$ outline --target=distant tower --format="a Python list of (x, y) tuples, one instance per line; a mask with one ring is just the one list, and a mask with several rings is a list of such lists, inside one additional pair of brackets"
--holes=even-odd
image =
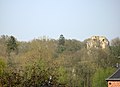
[(87, 44), (87, 49), (94, 48), (100, 48), (104, 49), (109, 46), (109, 42), (107, 38), (103, 36), (93, 36), (87, 41), (86, 46)]

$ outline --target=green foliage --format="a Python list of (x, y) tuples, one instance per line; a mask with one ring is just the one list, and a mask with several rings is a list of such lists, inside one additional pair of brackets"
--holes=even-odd
[(63, 35), (61, 34), (59, 38), (59, 42), (57, 46), (57, 51), (56, 49), (57, 53), (63, 53), (61, 52), (65, 51), (65, 49), (66, 49), (64, 45), (65, 43), (65, 39)]
[(58, 78), (58, 83), (65, 84), (67, 83), (67, 77), (68, 79), (67, 74), (67, 73), (64, 67), (59, 67), (58, 72), (59, 77)]
[(66, 47), (65, 49), (65, 46), (61, 45), (59, 45), (57, 49), (57, 53), (63, 53), (61, 52), (65, 51)]
[(73, 52), (77, 51), (81, 49), (83, 45), (82, 42), (78, 41), (74, 39), (70, 40), (65, 40), (65, 43), (66, 51), (70, 51)]
[[(44, 38), (42, 39), (35, 39), (31, 41), (27, 42), (22, 42), (16, 41), (15, 37), (11, 36), (4, 36), (4, 35), (0, 37), (0, 58), (1, 56), (0, 63), (0, 76), (1, 74), (0, 81), (0, 87), (38, 87), (51, 85), (51, 87), (100, 87), (105, 87), (106, 83), (105, 79), (114, 71), (114, 69), (109, 67), (116, 65), (117, 61), (119, 64), (119, 39), (115, 39), (112, 43), (110, 49), (111, 47), (111, 51), (109, 48), (105, 49), (97, 48), (86, 49), (86, 45), (87, 39), (83, 42), (73, 39), (65, 39), (63, 35), (60, 35), (60, 36), (59, 40), (49, 39)], [(19, 51), (18, 55), (15, 55), (15, 53), (18, 49)], [(8, 52), (9, 56), (9, 58), (7, 55)], [(97, 45), (99, 43), (96, 43), (96, 47)], [(7, 53), (6, 52), (7, 49)]]
[(111, 49), (112, 53), (116, 58), (120, 58), (120, 38), (116, 38), (112, 40), (111, 43)]
[(1, 77), (4, 72), (5, 66), (6, 68), (6, 64), (0, 57), (0, 75)]
[(59, 38), (59, 45), (63, 45), (63, 47), (65, 43), (65, 39), (63, 35), (61, 34)]
[(107, 69), (100, 68), (99, 67), (93, 76), (92, 85), (92, 87), (107, 87), (107, 82), (104, 80), (107, 78), (115, 71), (115, 69), (110, 67), (105, 68)]
[(10, 37), (7, 43), (7, 51), (9, 56), (12, 51), (16, 51), (17, 54), (18, 50), (17, 46), (18, 47), (16, 40), (14, 36), (10, 36)]
[[(51, 67), (47, 67), (44, 61), (40, 60), (38, 60), (38, 61), (25, 67), (25, 69), (23, 70), (19, 69), (21, 70), (14, 69), (16, 70), (12, 69), (6, 69), (6, 71), (5, 71), (0, 79), (2, 86), (6, 87), (10, 86), (11, 87), (37, 87), (52, 85), (50, 86), (55, 87), (53, 86), (57, 87), (55, 86), (59, 87), (59, 83), (60, 84), (66, 85), (64, 84), (63, 84), (65, 77), (64, 78), (65, 74), (64, 76), (64, 71), (61, 67), (58, 71), (59, 75), (57, 77), (57, 74), (54, 74), (53, 76), (53, 72), (55, 72), (48, 69)], [(51, 80), (50, 78), (51, 76)]]

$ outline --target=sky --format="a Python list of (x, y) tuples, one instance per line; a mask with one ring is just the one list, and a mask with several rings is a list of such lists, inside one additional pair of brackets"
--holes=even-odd
[(105, 36), (110, 40), (120, 36), (120, 0), (0, 0), (0, 35), (11, 35), (16, 36), (17, 40), (24, 41), (29, 41), (35, 38), (40, 38), (38, 37), (46, 36), (53, 39), (58, 39), (61, 34), (63, 34), (66, 39), (76, 39), (82, 41), (94, 35)]

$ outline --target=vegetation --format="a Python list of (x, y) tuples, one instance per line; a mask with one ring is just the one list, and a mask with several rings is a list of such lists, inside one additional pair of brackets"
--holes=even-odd
[(105, 49), (97, 48), (98, 49), (92, 48), (89, 51), (86, 47), (86, 43), (87, 39), (86, 40), (82, 42), (74, 39), (67, 39), (62, 35), (57, 39), (59, 40), (49, 39), (35, 39), (31, 41), (27, 42), (19, 41), (13, 36), (2, 35), (0, 38), (0, 87), (106, 87), (106, 83), (105, 79), (112, 73), (116, 70), (115, 65), (116, 67), (116, 63), (120, 63), (120, 39), (118, 38), (113, 39), (110, 43), (110, 47)]

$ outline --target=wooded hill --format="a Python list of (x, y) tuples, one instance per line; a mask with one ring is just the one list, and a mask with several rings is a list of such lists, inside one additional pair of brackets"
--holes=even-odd
[(38, 39), (34, 39), (30, 41), (27, 42), (23, 41), (19, 41), (13, 36), (1, 35), (0, 38), (0, 87), (52, 87), (107, 87), (107, 82), (104, 80), (116, 70), (116, 64), (119, 65), (120, 63), (120, 38), (116, 38), (110, 41), (108, 47), (107, 47), (103, 49), (97, 45), (97, 48), (93, 47), (89, 49), (87, 49), (87, 43), (88, 39), (87, 39), (83, 41), (82, 42), (74, 39), (66, 39), (62, 34), (58, 39), (58, 40), (46, 38)]

